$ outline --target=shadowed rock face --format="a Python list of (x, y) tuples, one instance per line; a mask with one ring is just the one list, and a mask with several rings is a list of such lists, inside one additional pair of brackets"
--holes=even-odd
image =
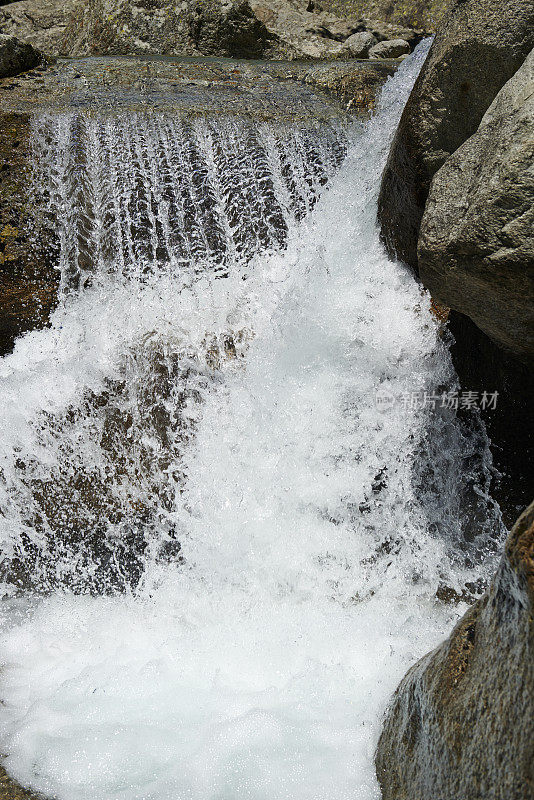
[(376, 753), (376, 766), (384, 800), (478, 800), (483, 797), (499, 800), (531, 800), (534, 788), (534, 502), (521, 516), (509, 535), (501, 563), (488, 592), (470, 608), (446, 641), (409, 671), (394, 695)]
[(43, 59), (43, 55), (37, 50), (29, 44), (18, 40), (17, 38), (0, 34), (0, 77), (10, 77), (31, 69), (39, 65)]
[(534, 45), (534, 7), (529, 0), (504, 0), (497, 4), (490, 0), (455, 0), (445, 17), (401, 118), (383, 177), (379, 201), (379, 216), (383, 237), (390, 252), (416, 269), (419, 227), (432, 178), (450, 154), (475, 132), (484, 114), (503, 85), (518, 69)]

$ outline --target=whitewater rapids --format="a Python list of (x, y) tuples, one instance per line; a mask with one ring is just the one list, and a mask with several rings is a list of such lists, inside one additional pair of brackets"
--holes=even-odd
[[(473, 478), (473, 453), (481, 451), (480, 432), (470, 435), (449, 409), (414, 408), (403, 402), (377, 407), (377, 392), (396, 398), (454, 388), (455, 377), (427, 297), (404, 267), (388, 259), (379, 240), (375, 214), (379, 179), (397, 122), (428, 47), (423, 44), (385, 85), (377, 113), (368, 123), (298, 132), (224, 122), (181, 127), (173, 120), (136, 121), (107, 122), (64, 117), (36, 122), (37, 179), (45, 183), (59, 220), (63, 295), (50, 329), (27, 334), (1, 363), (2, 545), (6, 561), (16, 565), (6, 583), (2, 612), (0, 749), (7, 769), (20, 784), (60, 800), (375, 800), (380, 796), (371, 759), (386, 702), (407, 668), (444, 638), (466, 606), (439, 603), (435, 593), (443, 584), (459, 593), (487, 567), (487, 542), (464, 541), (463, 497)], [(196, 183), (177, 192), (176, 175), (187, 175), (187, 158), (200, 165)]]

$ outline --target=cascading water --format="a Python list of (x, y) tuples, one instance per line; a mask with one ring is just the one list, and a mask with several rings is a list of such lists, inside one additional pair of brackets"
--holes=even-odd
[[(228, 120), (184, 122), (164, 117), (94, 118), (83, 114), (40, 118), (35, 127), (36, 177), (57, 219), (61, 247), (62, 299), (49, 329), (26, 335), (1, 365), (3, 407), (1, 496), (5, 586), (0, 738), (8, 769), (22, 783), (59, 800), (336, 800), (379, 797), (372, 764), (373, 745), (384, 703), (407, 667), (442, 638), (465, 605), (447, 606), (435, 599), (440, 586), (459, 593), (483, 571), (496, 530), (483, 484), (487, 443), (457, 420), (453, 409), (413, 407), (395, 399), (450, 389), (455, 383), (450, 361), (425, 297), (408, 272), (385, 257), (376, 228), (376, 194), (387, 148), (425, 51), (423, 46), (386, 85), (377, 115), (366, 125), (291, 127)], [(477, 512), (481, 537), (470, 537), (465, 517)], [(394, 400), (386, 407), (376, 406), (379, 391)]]
[[(39, 119), (35, 126), (36, 180), (58, 225), (64, 305), (51, 334), (39, 334), (39, 347), (21, 357), (33, 361), (44, 343), (53, 349), (41, 362), (49, 398), (32, 390), (36, 367), (13, 372), (6, 361), (6, 402), (19, 406), (21, 396), (37, 404), (27, 412), (27, 424), (9, 440), (4, 466), (3, 507), (12, 554), (4, 552), (12, 581), (26, 587), (67, 586), (98, 591), (135, 584), (143, 569), (147, 547), (178, 552), (174, 523), (168, 518), (184, 482), (182, 451), (193, 435), (195, 406), (222, 381), (220, 360), (241, 356), (254, 318), (247, 314), (232, 328), (228, 318), (250, 294), (243, 282), (258, 256), (281, 247), (296, 224), (313, 207), (321, 188), (344, 160), (347, 137), (337, 124), (321, 129), (289, 129), (232, 121), (183, 123), (171, 118), (93, 119), (73, 114)], [(82, 369), (78, 377), (60, 357), (75, 360)]]

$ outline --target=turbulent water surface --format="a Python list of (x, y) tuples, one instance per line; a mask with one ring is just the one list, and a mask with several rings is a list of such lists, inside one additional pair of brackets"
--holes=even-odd
[[(164, 116), (108, 117), (68, 114), (39, 118), (35, 123), (36, 182), (57, 222), (61, 246), (62, 298), (49, 329), (25, 335), (0, 365), (2, 407), (0, 505), (4, 576), (0, 741), (8, 769), (19, 782), (60, 800), (369, 800), (379, 797), (371, 757), (386, 700), (407, 667), (444, 637), (465, 605), (444, 605), (435, 594), (461, 590), (484, 570), (493, 526), (484, 495), (485, 439), (456, 420), (454, 409), (422, 407), (407, 398), (454, 389), (454, 373), (427, 298), (403, 267), (386, 259), (375, 223), (378, 182), (391, 137), (426, 49), (424, 44), (385, 87), (378, 112), (369, 123), (287, 126), (230, 119), (186, 121)], [(482, 535), (474, 536), (465, 521), (476, 517)]]

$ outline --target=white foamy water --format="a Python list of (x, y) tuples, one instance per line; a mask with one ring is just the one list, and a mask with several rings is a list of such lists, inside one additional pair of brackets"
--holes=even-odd
[(54, 207), (63, 209), (62, 250), (63, 299), (49, 330), (27, 334), (2, 363), (2, 543), (9, 567), (3, 615), (0, 742), (8, 770), (19, 782), (60, 800), (369, 800), (380, 797), (371, 758), (387, 699), (408, 667), (446, 635), (466, 605), (445, 606), (434, 595), (443, 584), (459, 591), (481, 572), (486, 543), (466, 540), (464, 515), (474, 474), (474, 454), (486, 445), (445, 410), (376, 408), (376, 393), (434, 392), (454, 385), (454, 375), (427, 298), (404, 268), (385, 257), (376, 226), (376, 196), (388, 146), (425, 51), (423, 46), (386, 86), (377, 115), (363, 128), (286, 131), (227, 122), (178, 131), (176, 121), (152, 120), (146, 135), (144, 122), (118, 122), (119, 141), (108, 123), (66, 118), (38, 122), (35, 143)]

